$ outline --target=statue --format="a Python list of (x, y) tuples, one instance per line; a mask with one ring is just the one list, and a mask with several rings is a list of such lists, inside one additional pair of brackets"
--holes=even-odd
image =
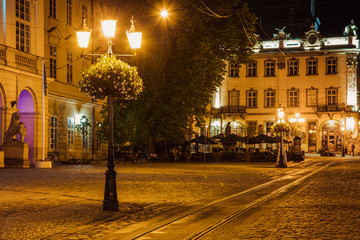
[(18, 142), (16, 138), (16, 135), (19, 134), (20, 136), (20, 142), (24, 143), (24, 139), (26, 134), (26, 129), (23, 122), (19, 122), (21, 117), (18, 111), (13, 113), (11, 118), (10, 125), (6, 133), (5, 134), (4, 140), (4, 144), (11, 144), (15, 141)]
[(225, 136), (229, 136), (231, 133), (231, 129), (230, 122), (228, 122), (225, 129)]
[(346, 26), (344, 31), (343, 34), (343, 35), (348, 36), (357, 36), (357, 32), (358, 28), (355, 24), (353, 18), (351, 21), (351, 24)]
[(274, 39), (277, 40), (281, 40), (290, 39), (290, 34), (291, 36), (290, 32), (289, 34), (284, 31), (284, 30), (286, 27), (285, 25), (282, 29), (276, 28), (274, 29), (278, 31), (278, 33), (273, 34)]

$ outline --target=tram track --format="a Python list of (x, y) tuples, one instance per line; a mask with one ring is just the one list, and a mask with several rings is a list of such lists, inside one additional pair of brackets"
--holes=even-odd
[(135, 239), (184, 239), (188, 240), (197, 239), (201, 239), (213, 231), (220, 228), (224, 225), (253, 207), (286, 191), (295, 186), (300, 184), (301, 182), (327, 167), (337, 162), (325, 163), (327, 162), (307, 162), (306, 164), (302, 164), (297, 168), (289, 172), (285, 175), (269, 181), (249, 189), (218, 200), (213, 201), (203, 206), (196, 207), (179, 215), (173, 217), (130, 235), (126, 234), (122, 231), (118, 231), (113, 234), (111, 239), (122, 239), (126, 240)]

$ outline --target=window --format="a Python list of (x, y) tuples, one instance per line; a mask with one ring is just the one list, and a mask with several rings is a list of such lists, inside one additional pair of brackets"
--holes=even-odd
[(247, 77), (253, 77), (257, 76), (257, 62), (255, 61), (251, 61), (251, 62), (247, 64)]
[(307, 89), (306, 92), (307, 97), (306, 101), (306, 105), (309, 106), (316, 106), (318, 105), (317, 100), (318, 90), (314, 88), (309, 88), (311, 89)]
[(250, 108), (256, 108), (257, 106), (257, 91), (252, 89), (248, 90), (246, 94), (247, 94), (247, 107)]
[(265, 69), (265, 76), (275, 76), (275, 61), (273, 60), (265, 60), (264, 64), (265, 66), (264, 65)]
[(72, 84), (73, 76), (72, 71), (73, 73), (72, 58), (72, 54), (71, 52), (67, 52), (67, 82), (70, 84)]
[(67, 148), (69, 149), (73, 149), (74, 145), (74, 118), (68, 118), (67, 121)]
[(56, 64), (57, 60), (56, 53), (57, 48), (54, 46), (50, 45), (50, 77), (56, 78), (56, 72), (57, 62)]
[(24, 52), (30, 52), (30, 26), (20, 22), (16, 21), (16, 49), (17, 49)]
[(269, 89), (267, 90), (265, 90), (265, 107), (267, 108), (271, 108), (275, 107), (275, 90)]
[(229, 77), (239, 77), (239, 68), (238, 64), (230, 64), (229, 67)]
[(266, 123), (265, 127), (266, 127), (265, 131), (266, 129), (266, 133), (269, 137), (270, 136), (272, 132), (271, 133), (271, 128), (273, 124), (274, 126), (274, 122), (266, 122), (265, 125)]
[(216, 91), (213, 95), (212, 102), (212, 107), (215, 108), (220, 108), (220, 88), (218, 87), (217, 86)]
[(82, 16), (84, 19), (88, 19), (88, 9), (86, 5), (82, 5)]
[(15, 9), (16, 7), (16, 17), (17, 17), (21, 19), (29, 22), (30, 20), (30, 1), (24, 0), (16, 0)]
[(326, 93), (327, 105), (330, 106), (328, 105), (335, 106), (337, 103), (337, 89), (333, 88), (329, 88), (331, 89), (326, 89)]
[(337, 72), (337, 59), (333, 57), (329, 57), (331, 58), (326, 58), (326, 74), (336, 74)]
[(317, 67), (317, 61), (318, 63), (317, 59), (313, 58), (309, 58), (308, 60), (307, 58), (307, 75), (316, 75), (318, 74)]
[(288, 107), (298, 107), (299, 105), (299, 91), (296, 89), (292, 88), (291, 90), (288, 90)]
[(288, 60), (288, 75), (291, 76), (297, 76), (299, 73), (299, 60), (297, 59), (292, 59)]
[(239, 91), (238, 91), (234, 89), (233, 90), (229, 92), (229, 104), (230, 108), (229, 111), (232, 112), (237, 112), (239, 108)]
[(50, 17), (56, 19), (56, 0), (49, 0), (49, 9), (50, 7), (49, 15)]
[(66, 10), (67, 16), (67, 25), (72, 25), (72, 3), (71, 1), (73, 0), (67, 0), (67, 6)]
[(58, 144), (57, 135), (57, 117), (55, 116), (51, 116), (50, 121), (50, 149), (52, 150), (56, 150), (57, 148), (57, 142)]

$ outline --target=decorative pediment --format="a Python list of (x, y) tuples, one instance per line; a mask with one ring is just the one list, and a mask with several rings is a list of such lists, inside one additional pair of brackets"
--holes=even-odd
[(320, 36), (320, 32), (316, 31), (314, 25), (312, 25), (310, 30), (307, 32), (305, 32), (305, 39), (303, 45), (305, 49), (319, 49), (321, 46)]
[(51, 27), (51, 28), (47, 30), (48, 36), (48, 41), (50, 45), (59, 45), (60, 40), (63, 38), (61, 33), (57, 27)]

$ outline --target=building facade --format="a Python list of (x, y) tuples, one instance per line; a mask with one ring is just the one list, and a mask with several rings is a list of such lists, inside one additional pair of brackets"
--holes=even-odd
[[(11, 115), (18, 110), (26, 128), (25, 142), (29, 144), (29, 157), (31, 165), (35, 165), (35, 162), (44, 159), (50, 154), (60, 161), (65, 161), (69, 159), (91, 158), (106, 159), (106, 146), (101, 146), (95, 136), (97, 124), (101, 119), (100, 112), (101, 104), (94, 103), (83, 93), (79, 91), (78, 83), (81, 78), (82, 70), (90, 65), (93, 61), (80, 58), (82, 51), (78, 46), (76, 35), (76, 28), (80, 26), (82, 17), (86, 17), (91, 29), (93, 1), (89, 0), (76, 1), (72, 0), (2, 0), (0, 6), (0, 16), (1, 20), (0, 31), (0, 147), (2, 147), (5, 133), (9, 127)], [(88, 118), (91, 125), (88, 130), (88, 134), (85, 138), (75, 129), (75, 125), (80, 123), (81, 116)], [(42, 86), (46, 78), (46, 91)]]
[[(278, 108), (283, 108), (285, 113), (285, 119), (290, 122), (299, 122), (302, 140), (302, 148), (307, 152), (315, 152), (322, 148), (331, 151), (342, 151), (343, 147), (350, 150), (353, 143), (356, 147), (355, 151), (360, 151), (358, 143), (359, 133), (359, 71), (358, 67), (359, 57), (359, 44), (355, 31), (345, 32), (345, 36), (325, 38), (312, 27), (301, 39), (291, 39), (288, 34), (281, 30), (274, 37), (273, 41), (257, 41), (254, 46), (251, 61), (247, 64), (228, 63), (228, 68), (222, 84), (214, 95), (212, 100), (208, 122), (210, 136), (216, 135), (224, 131), (226, 125), (230, 124), (231, 132), (243, 136), (250, 135), (262, 128), (259, 133), (270, 134), (270, 129), (273, 124), (278, 121)], [(349, 25), (349, 29), (356, 27), (353, 25)]]
[[(45, 30), (44, 35), (45, 47), (44, 51), (46, 59), (47, 75), (54, 80), (48, 87), (48, 102), (49, 106), (48, 115), (48, 153), (61, 161), (65, 161), (71, 159), (104, 159), (105, 146), (101, 146), (96, 137), (96, 127), (101, 118), (100, 113), (101, 105), (90, 100), (87, 95), (79, 91), (78, 83), (81, 78), (82, 70), (90, 66), (93, 60), (80, 57), (83, 51), (79, 46), (77, 41), (76, 30), (81, 24), (84, 17), (89, 28), (93, 28), (93, 17), (92, 19), (94, 1), (88, 0), (77, 1), (73, 0), (45, 0), (44, 20)], [(88, 129), (88, 134), (85, 138), (80, 132), (76, 131), (75, 125), (81, 124), (82, 115), (86, 117), (91, 125)], [(87, 51), (92, 52), (91, 45)]]

